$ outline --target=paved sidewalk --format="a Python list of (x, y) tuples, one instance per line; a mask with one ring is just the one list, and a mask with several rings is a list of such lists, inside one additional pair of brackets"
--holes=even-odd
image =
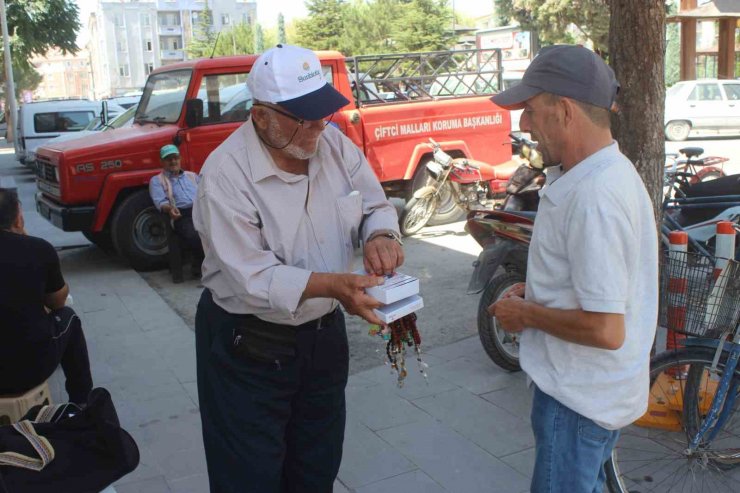
[[(509, 374), (496, 367), (484, 353), (476, 336), (431, 351), (424, 357), (429, 366), (429, 384), (422, 379), (413, 360), (409, 362), (410, 374), (403, 389), (398, 389), (387, 365), (352, 375), (347, 390), (348, 414), (344, 456), (335, 491), (364, 493), (394, 491), (434, 493), (439, 492), (477, 493), (482, 492), (520, 493), (526, 491), (533, 458), (533, 439), (528, 422), (530, 399), (522, 374)], [(137, 273), (92, 246), (60, 252), (64, 271), (87, 336), (95, 384), (110, 389), (123, 426), (134, 436), (141, 450), (141, 465), (131, 474), (121, 479), (115, 486), (117, 493), (208, 492), (197, 400), (193, 331)], [(53, 395), (57, 401), (66, 400), (59, 371), (52, 379)]]

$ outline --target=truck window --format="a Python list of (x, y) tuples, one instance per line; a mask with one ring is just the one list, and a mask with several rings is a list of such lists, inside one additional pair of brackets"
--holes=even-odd
[(246, 85), (247, 73), (231, 74), (208, 75), (203, 77), (197, 97), (203, 101), (203, 124), (246, 121), (249, 115), (249, 111), (252, 105), (252, 98)]
[(148, 79), (135, 116), (135, 122), (172, 123), (177, 122), (183, 109), (184, 103), (192, 72), (191, 70), (178, 70), (151, 75)]
[(34, 114), (34, 130), (38, 133), (67, 132), (82, 131), (94, 117), (93, 111), (61, 111), (59, 112), (54, 112), (38, 113)]

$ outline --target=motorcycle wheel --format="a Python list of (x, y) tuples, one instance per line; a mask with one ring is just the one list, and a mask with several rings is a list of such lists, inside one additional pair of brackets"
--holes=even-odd
[(438, 197), (432, 190), (430, 192), (420, 197), (412, 197), (406, 204), (400, 215), (399, 224), (401, 234), (405, 236), (413, 235), (422, 229), (427, 223), (437, 209)]
[(440, 191), (437, 209), (428, 222), (430, 226), (446, 224), (462, 220), (466, 217), (467, 212), (456, 203), (452, 195), (453, 193), (452, 184), (447, 181)]
[(524, 275), (516, 271), (511, 271), (493, 278), (481, 296), (478, 311), (478, 330), (480, 339), (484, 349), (493, 362), (505, 370), (514, 372), (522, 370), (519, 364), (519, 334), (509, 334), (499, 327), (495, 317), (488, 314), (487, 309), (491, 304), (499, 300), (506, 291), (515, 284), (526, 281)]

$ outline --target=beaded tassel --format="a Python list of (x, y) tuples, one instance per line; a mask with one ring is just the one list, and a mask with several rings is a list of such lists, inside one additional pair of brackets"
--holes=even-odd
[(382, 329), (376, 326), (371, 327), (370, 332), (371, 335), (380, 335), (387, 342), (386, 347), (386, 356), (393, 370), (397, 372), (397, 382), (399, 387), (402, 387), (407, 374), (406, 363), (406, 347), (413, 347), (420, 371), (426, 381), (427, 375), (425, 368), (428, 366), (422, 361), (420, 348), (421, 340), (420, 335), (416, 325), (417, 316), (413, 313), (391, 323)]

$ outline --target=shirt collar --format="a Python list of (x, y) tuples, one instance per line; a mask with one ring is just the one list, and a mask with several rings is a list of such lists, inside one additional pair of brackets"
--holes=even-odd
[(546, 197), (556, 205), (560, 204), (569, 194), (574, 187), (591, 173), (596, 170), (609, 161), (610, 157), (619, 152), (618, 144), (615, 140), (611, 144), (603, 148), (576, 164), (567, 172), (563, 172), (561, 167), (555, 167), (548, 169), (547, 174), (546, 186), (542, 192), (541, 197)]
[(180, 170), (177, 174), (173, 173), (168, 170), (164, 170), (165, 175), (168, 177), (172, 178), (176, 178), (181, 176), (184, 174), (184, 170), (182, 169), (180, 169)]
[[(306, 179), (306, 175), (299, 175), (286, 172), (278, 168), (266, 147), (257, 134), (251, 119), (243, 125), (246, 136), (248, 159), (253, 181), (258, 182), (272, 176), (276, 176), (285, 182), (292, 183)], [(309, 179), (316, 175), (320, 166), (317, 161), (317, 157), (321, 152), (323, 136), (319, 140), (319, 151), (316, 156), (309, 160)]]

